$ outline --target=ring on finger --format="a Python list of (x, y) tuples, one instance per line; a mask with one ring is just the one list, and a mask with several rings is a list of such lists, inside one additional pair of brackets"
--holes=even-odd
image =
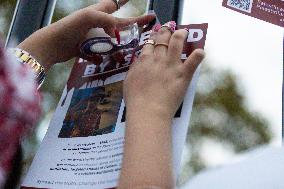
[(144, 45), (148, 45), (147, 44), (155, 46), (155, 44), (156, 44), (154, 40), (148, 39), (150, 40), (145, 41)]
[(160, 46), (164, 46), (168, 48), (169, 44), (165, 43), (157, 43), (156, 42), (155, 47)]

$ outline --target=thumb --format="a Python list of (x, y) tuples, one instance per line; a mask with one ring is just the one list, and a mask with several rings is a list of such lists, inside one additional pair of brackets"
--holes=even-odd
[(189, 77), (193, 77), (192, 76), (202, 61), (205, 57), (205, 54), (204, 50), (200, 49), (196, 49), (196, 51), (195, 49), (184, 63), (185, 68), (186, 66), (185, 70), (189, 76)]
[(143, 26), (149, 23), (155, 19), (156, 18), (155, 14), (148, 14), (150, 15), (138, 16), (140, 17), (126, 18), (116, 18), (116, 27), (118, 28), (125, 27), (132, 24), (137, 23), (139, 27), (140, 26)]
[(87, 15), (88, 24), (88, 28), (92, 28), (98, 27), (103, 28), (105, 29), (107, 33), (111, 33), (112, 35), (113, 30), (117, 28), (118, 29), (125, 27), (132, 24), (136, 23), (140, 26), (146, 25), (147, 24), (154, 20), (156, 16), (153, 14), (142, 16), (130, 18), (118, 18), (106, 13), (98, 11), (90, 11)]

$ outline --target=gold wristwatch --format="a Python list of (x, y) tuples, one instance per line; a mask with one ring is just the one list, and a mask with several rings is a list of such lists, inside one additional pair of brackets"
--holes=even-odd
[(45, 78), (45, 71), (43, 66), (32, 56), (27, 52), (18, 48), (12, 48), (14, 49), (10, 49), (13, 55), (15, 55), (17, 59), (20, 63), (29, 65), (33, 70), (35, 74), (35, 78), (38, 84), (38, 89), (41, 86)]

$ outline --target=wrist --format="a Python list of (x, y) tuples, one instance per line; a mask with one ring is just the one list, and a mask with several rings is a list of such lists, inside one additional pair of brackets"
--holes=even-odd
[[(23, 50), (27, 52), (31, 55), (44, 67), (46, 73), (51, 68), (54, 63), (53, 61), (53, 57), (56, 56), (49, 53), (53, 50), (44, 48), (48, 46), (43, 40), (37, 39), (33, 39), (27, 38), (26, 40), (19, 44), (16, 48), (22, 49)], [(36, 40), (38, 41), (35, 41)]]
[(38, 89), (41, 86), (45, 78), (45, 70), (44, 68), (34, 57), (24, 50), (17, 48), (13, 48), (9, 49), (9, 52), (16, 57), (19, 62), (24, 65), (28, 65), (28, 67), (32, 69), (34, 73), (34, 75), (38, 85)]
[(156, 117), (157, 119), (161, 119), (167, 121), (171, 121), (173, 118), (172, 111), (169, 109), (161, 105), (157, 105), (152, 103), (147, 102), (149, 103), (128, 103), (126, 104), (127, 112), (127, 118), (128, 116), (135, 117), (138, 115), (138, 116), (149, 117)]

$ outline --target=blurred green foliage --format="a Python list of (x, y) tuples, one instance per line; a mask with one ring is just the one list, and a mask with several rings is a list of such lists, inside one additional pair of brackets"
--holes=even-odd
[(9, 29), (9, 26), (12, 20), (14, 11), (13, 11), (16, 4), (17, 0), (1, 0), (0, 3), (0, 37), (4, 38), (1, 40), (5, 40)]
[[(191, 127), (188, 133), (187, 146), (190, 150), (190, 156), (185, 160), (187, 163), (183, 170), (182, 178), (180, 180), (181, 183), (187, 178), (195, 174), (206, 167), (206, 163), (202, 157), (200, 151), (204, 140), (211, 139), (227, 146), (229, 146), (232, 151), (237, 153), (269, 142), (272, 136), (268, 121), (263, 118), (263, 116), (255, 112), (250, 112), (245, 103), (245, 97), (238, 83), (238, 79), (234, 74), (227, 70), (220, 71), (210, 68), (205, 61), (202, 68), (200, 79), (197, 86), (197, 91), (190, 123)], [(41, 89), (44, 99), (42, 103), (43, 111), (43, 115), (50, 115), (55, 109), (63, 90), (74, 61), (74, 60), (53, 67), (49, 73), (44, 85)], [(58, 0), (53, 20), (54, 22), (63, 17), (78, 9), (97, 2), (96, 0)], [(14, 8), (17, 0), (0, 0), (0, 31), (5, 40), (12, 17)], [(24, 142), (25, 156), (25, 163), (29, 165), (35, 153), (36, 148), (39, 142), (34, 135)], [(136, 15), (143, 13), (146, 5), (146, 1), (136, 0), (132, 0), (131, 3), (136, 8), (133, 13)], [(42, 117), (48, 120), (50, 118)]]
[[(190, 126), (187, 138), (187, 143), (191, 153), (191, 155), (184, 168), (183, 177), (180, 181), (183, 182), (183, 179), (194, 175), (206, 167), (206, 165), (201, 154), (201, 149), (204, 141), (212, 140), (225, 146), (227, 150), (237, 153), (265, 144), (269, 143), (272, 137), (271, 131), (269, 127), (268, 121), (264, 119), (262, 115), (254, 112), (250, 112), (245, 103), (245, 97), (238, 83), (238, 80), (236, 76), (228, 70), (219, 71), (211, 69), (204, 61), (200, 78), (197, 85), (197, 89), (191, 117)], [(206, 158), (210, 159), (210, 154), (207, 154)]]

